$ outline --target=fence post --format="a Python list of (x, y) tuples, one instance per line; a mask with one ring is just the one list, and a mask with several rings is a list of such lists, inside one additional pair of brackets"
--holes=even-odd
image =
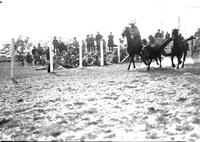
[(15, 53), (15, 47), (14, 43), (15, 45), (14, 39), (12, 39), (11, 50), (11, 79), (14, 79), (14, 67)]
[(50, 43), (49, 51), (50, 61), (50, 73), (54, 72), (53, 71), (53, 45), (54, 44)]
[(191, 41), (191, 54), (192, 56), (194, 52), (193, 43), (193, 38)]
[(82, 48), (83, 44), (84, 43), (80, 42), (79, 51), (79, 68), (80, 68), (84, 67), (82, 65), (82, 50), (83, 46)]
[(101, 61), (100, 65), (103, 66), (104, 66), (104, 59), (103, 46), (103, 40), (101, 40), (100, 43), (100, 51)]
[(118, 46), (118, 63), (120, 63), (120, 43)]

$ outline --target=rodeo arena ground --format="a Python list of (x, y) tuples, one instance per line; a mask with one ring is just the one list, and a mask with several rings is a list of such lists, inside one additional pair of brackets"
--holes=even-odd
[(196, 142), (200, 141), (200, 59), (199, 55), (200, 47), (200, 29), (194, 34), (192, 32), (190, 37), (185, 38), (178, 29), (173, 29), (165, 36), (163, 31), (159, 30), (140, 42), (131, 36), (130, 27), (122, 29), (121, 37), (117, 43), (113, 41), (114, 36), (111, 31), (109, 36), (102, 36), (99, 32), (92, 40), (93, 35), (87, 35), (86, 38), (80, 41), (73, 37), (73, 40), (65, 42), (60, 38), (55, 36), (48, 42), (44, 44), (39, 43), (35, 44), (31, 43), (28, 37), (13, 39), (11, 43), (5, 44), (0, 52), (0, 134), (0, 140), (5, 141), (11, 140), (12, 141), (181, 141)]
[[(154, 46), (147, 39), (147, 43), (143, 42), (141, 56), (134, 56), (136, 68), (131, 67), (127, 70), (129, 63), (129, 59), (132, 63), (132, 55), (128, 53), (129, 49), (136, 48), (131, 44), (127, 29), (124, 29), (123, 33), (124, 39), (120, 39), (119, 45), (112, 43), (112, 48), (109, 49), (103, 38), (94, 46), (94, 51), (90, 50), (85, 43), (85, 40), (78, 42), (75, 37), (72, 43), (65, 43), (54, 38), (52, 42), (43, 46), (39, 44), (34, 46), (28, 42), (28, 37), (24, 41), (21, 37), (10, 44), (6, 44), (1, 52), (7, 53), (11, 51), (11, 58), (7, 57), (8, 58), (0, 63), (0, 140), (31, 141), (128, 141), (200, 141), (200, 90), (199, 86), (200, 82), (200, 62), (197, 49), (199, 49), (198, 37), (192, 36), (187, 39), (181, 38), (178, 43), (176, 40), (177, 29), (173, 29), (173, 31), (167, 39), (157, 39)], [(187, 55), (185, 61), (185, 66), (182, 66), (184, 60), (179, 61), (181, 66), (178, 69), (178, 62), (175, 57), (176, 68), (171, 62), (174, 49), (182, 48), (177, 52), (182, 52), (184, 47), (188, 47), (186, 51)], [(156, 55), (158, 50), (161, 55), (162, 67), (153, 60)]]

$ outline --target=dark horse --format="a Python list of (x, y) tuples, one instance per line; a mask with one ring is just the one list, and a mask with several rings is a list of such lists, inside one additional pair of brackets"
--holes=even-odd
[[(187, 55), (187, 52), (189, 48), (189, 46), (187, 42), (188, 40), (192, 40), (194, 38), (192, 37), (191, 37), (185, 40), (184, 39), (179, 33), (179, 30), (177, 29), (173, 29), (172, 32), (173, 44), (171, 53), (168, 54), (168, 56), (171, 56), (172, 67), (175, 67), (175, 65), (173, 61), (174, 56), (176, 56), (178, 60), (177, 67), (178, 70), (179, 68), (179, 66), (182, 62), (182, 68), (184, 67), (184, 63)], [(181, 60), (183, 56), (183, 61), (181, 61)]]
[(144, 63), (146, 64), (146, 63), (142, 56), (141, 52), (143, 47), (141, 39), (133, 39), (130, 34), (129, 30), (129, 26), (128, 28), (127, 26), (122, 34), (123, 39), (126, 35), (127, 40), (128, 48), (127, 46), (127, 51), (129, 55), (130, 59), (130, 61), (127, 69), (129, 70), (130, 68), (131, 63), (133, 63), (133, 68), (135, 68), (135, 63), (134, 58), (136, 54), (140, 56)]
[[(172, 38), (170, 38), (164, 41), (164, 42), (160, 44), (161, 43), (156, 43), (155, 45), (147, 44), (147, 45), (143, 47), (142, 51), (142, 55), (147, 64), (148, 67), (147, 68), (148, 71), (150, 69), (150, 65), (153, 59), (155, 59), (156, 63), (162, 67), (161, 62), (161, 56), (164, 52), (164, 48), (172, 41)], [(160, 63), (158, 63), (158, 59), (157, 61), (158, 58)]]

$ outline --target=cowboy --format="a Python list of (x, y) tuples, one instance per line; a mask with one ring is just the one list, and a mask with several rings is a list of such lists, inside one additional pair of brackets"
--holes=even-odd
[(155, 42), (156, 44), (155, 39), (151, 34), (149, 37), (149, 43), (148, 43), (151, 47), (155, 47)]
[[(129, 29), (130, 34), (133, 39), (139, 44), (142, 45), (142, 42), (141, 38), (140, 33), (137, 26), (135, 25), (136, 23), (135, 18), (133, 22), (132, 20), (129, 24), (131, 27)], [(139, 57), (140, 56), (136, 55), (136, 60), (139, 61)]]
[(137, 26), (135, 25), (136, 23), (135, 19), (133, 22), (132, 20), (129, 24), (130, 26), (129, 31), (131, 35), (132, 38), (137, 40), (141, 42), (141, 38), (140, 33)]

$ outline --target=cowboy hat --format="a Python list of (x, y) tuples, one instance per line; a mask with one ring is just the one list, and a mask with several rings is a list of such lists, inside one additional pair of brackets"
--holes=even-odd
[(136, 24), (136, 20), (134, 19), (135, 20), (131, 20), (129, 23), (129, 25)]

